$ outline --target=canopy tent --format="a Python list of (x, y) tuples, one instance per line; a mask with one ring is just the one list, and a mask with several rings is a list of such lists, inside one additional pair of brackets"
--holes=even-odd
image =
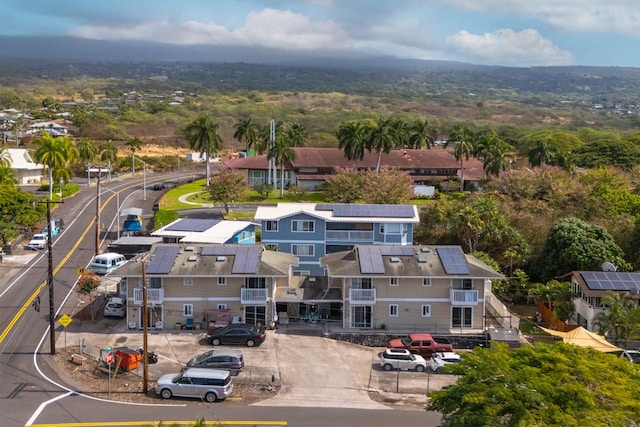
[(589, 331), (583, 327), (578, 327), (570, 332), (562, 332), (545, 328), (540, 328), (549, 334), (562, 338), (565, 343), (577, 345), (577, 346), (590, 347), (602, 352), (613, 352), (622, 351), (622, 349), (608, 342), (602, 335)]

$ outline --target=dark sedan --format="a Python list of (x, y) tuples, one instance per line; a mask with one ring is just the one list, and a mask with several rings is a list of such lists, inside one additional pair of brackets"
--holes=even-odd
[(187, 362), (186, 367), (209, 368), (226, 370), (230, 371), (233, 375), (237, 375), (244, 369), (244, 361), (242, 353), (240, 350), (211, 350), (194, 357)]
[(249, 347), (257, 346), (264, 342), (266, 335), (265, 328), (261, 326), (251, 325), (240, 325), (236, 324), (225, 327), (209, 330), (207, 333), (207, 341), (211, 344), (215, 346), (223, 344), (228, 344), (245, 345)]

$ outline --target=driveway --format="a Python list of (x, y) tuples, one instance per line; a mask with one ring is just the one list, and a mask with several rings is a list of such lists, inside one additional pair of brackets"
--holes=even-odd
[(348, 343), (320, 337), (280, 334), (273, 334), (281, 379), (281, 389), (277, 396), (255, 404), (260, 406), (325, 407), (343, 407), (369, 409), (390, 409), (370, 399), (367, 392), (367, 384), (371, 358), (375, 353), (374, 349), (365, 348)]

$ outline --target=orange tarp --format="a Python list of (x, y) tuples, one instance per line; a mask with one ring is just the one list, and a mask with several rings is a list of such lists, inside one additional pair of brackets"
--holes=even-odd
[(590, 347), (602, 352), (611, 352), (622, 351), (622, 349), (608, 342), (602, 335), (589, 331), (583, 327), (579, 327), (569, 332), (564, 332), (543, 328), (540, 329), (552, 335), (562, 338), (565, 343), (586, 347)]

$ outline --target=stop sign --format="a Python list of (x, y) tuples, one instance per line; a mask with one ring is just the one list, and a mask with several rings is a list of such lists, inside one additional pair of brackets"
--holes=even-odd
[(106, 356), (106, 363), (109, 365), (113, 364), (113, 352), (108, 352)]

